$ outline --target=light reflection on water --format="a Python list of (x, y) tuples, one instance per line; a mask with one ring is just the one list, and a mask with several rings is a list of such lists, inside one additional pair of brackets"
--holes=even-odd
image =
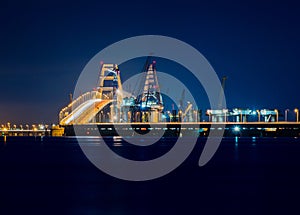
[[(252, 138), (251, 136), (251, 143), (255, 145), (257, 140), (257, 137), (253, 136)], [(234, 138), (235, 145), (238, 146), (239, 140), (240, 137), (236, 136)]]
[(256, 137), (252, 137), (252, 146), (255, 146), (256, 144)]
[[(298, 211), (297, 204), (298, 198), (293, 197), (300, 191), (299, 183), (300, 179), (299, 171), (300, 163), (299, 155), (300, 149), (300, 138), (290, 138), (236, 137), (224, 138), (217, 153), (207, 166), (201, 168), (197, 165), (200, 153), (206, 139), (200, 137), (194, 151), (185, 162), (171, 173), (157, 180), (138, 183), (124, 181), (116, 179), (94, 168), (79, 149), (76, 138), (63, 138), (45, 137), (42, 144), (31, 138), (24, 137), (15, 139), (7, 137), (7, 147), (3, 147), (3, 139), (0, 140), (0, 154), (1, 184), (6, 186), (1, 186), (1, 211), (6, 208), (10, 215), (13, 206), (20, 204), (21, 211), (15, 214), (25, 213), (22, 206), (31, 207), (44, 206), (45, 202), (56, 212), (62, 210), (77, 214), (95, 213), (100, 214), (176, 214), (180, 209), (200, 212), (208, 215), (217, 204), (223, 206), (215, 214), (226, 214), (237, 215), (245, 213), (245, 209), (250, 210), (249, 214), (268, 211), (272, 208), (276, 210), (281, 209), (280, 213), (268, 213), (272, 214), (287, 214), (286, 210)], [(113, 141), (124, 144), (124, 148), (118, 147), (116, 151), (123, 151), (125, 156), (138, 160), (149, 159), (146, 147), (141, 147), (143, 151), (139, 151), (134, 147), (130, 147), (120, 138), (103, 138), (96, 137), (80, 139), (91, 146), (90, 150), (99, 149), (106, 141), (112, 145)], [(170, 139), (166, 138), (160, 141), (159, 147), (151, 148), (149, 154), (164, 150), (165, 145), (169, 145)], [(166, 206), (167, 211), (160, 210)], [(250, 203), (255, 199), (255, 204)]]
[(123, 145), (122, 142), (123, 140), (121, 136), (114, 136), (113, 139), (113, 146), (115, 147), (119, 147)]

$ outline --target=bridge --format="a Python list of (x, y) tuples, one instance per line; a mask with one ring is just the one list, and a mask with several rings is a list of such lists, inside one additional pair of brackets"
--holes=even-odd
[[(97, 89), (85, 93), (81, 95), (73, 101), (66, 107), (61, 110), (59, 114), (59, 125), (83, 124), (93, 122), (99, 111), (104, 109), (107, 105), (112, 105), (115, 100), (119, 106), (123, 100), (122, 93), (122, 87), (119, 70), (116, 64), (101, 64), (101, 70)], [(111, 122), (110, 117), (107, 121)]]
[(126, 97), (124, 99), (122, 84), (120, 76), (120, 72), (117, 64), (101, 64), (100, 74), (97, 89), (84, 93), (74, 100), (60, 111), (59, 116), (59, 124), (63, 126), (72, 125), (77, 125), (93, 123), (118, 123), (125, 122), (123, 123), (132, 122), (159, 122), (161, 119), (161, 113), (163, 109), (163, 104), (162, 97), (160, 93), (159, 86), (156, 73), (155, 62), (150, 63), (149, 57), (144, 67), (144, 84), (141, 88), (140, 95), (136, 96)]

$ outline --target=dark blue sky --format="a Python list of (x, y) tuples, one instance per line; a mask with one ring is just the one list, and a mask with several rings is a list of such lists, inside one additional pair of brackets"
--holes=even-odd
[(0, 124), (9, 121), (17, 123), (50, 122), (56, 123), (59, 110), (68, 103), (68, 94), (74, 90), (76, 81), (85, 64), (99, 51), (112, 43), (132, 36), (148, 34), (155, 34), (173, 37), (185, 41), (199, 50), (208, 60), (214, 68), (220, 78), (224, 75), (228, 76), (225, 93), (229, 107), (272, 108), (282, 109), (300, 107), (299, 94), (300, 63), (299, 59), (300, 41), (300, 7), (296, 1), (164, 1), (112, 1), (74, 1), (61, 3), (60, 1), (13, 1), (9, 3), (0, 2), (0, 76), (1, 90), (0, 113)]

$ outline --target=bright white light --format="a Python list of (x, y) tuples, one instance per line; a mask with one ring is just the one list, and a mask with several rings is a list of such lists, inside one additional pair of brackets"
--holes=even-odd
[(236, 132), (239, 132), (240, 131), (240, 127), (236, 126), (232, 129)]

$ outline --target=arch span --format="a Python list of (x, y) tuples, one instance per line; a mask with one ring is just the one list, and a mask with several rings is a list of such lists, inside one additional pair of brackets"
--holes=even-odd
[(91, 99), (85, 102), (80, 105), (75, 109), (67, 116), (60, 121), (60, 125), (80, 124), (84, 124), (88, 123), (95, 117), (97, 113), (114, 100)]

